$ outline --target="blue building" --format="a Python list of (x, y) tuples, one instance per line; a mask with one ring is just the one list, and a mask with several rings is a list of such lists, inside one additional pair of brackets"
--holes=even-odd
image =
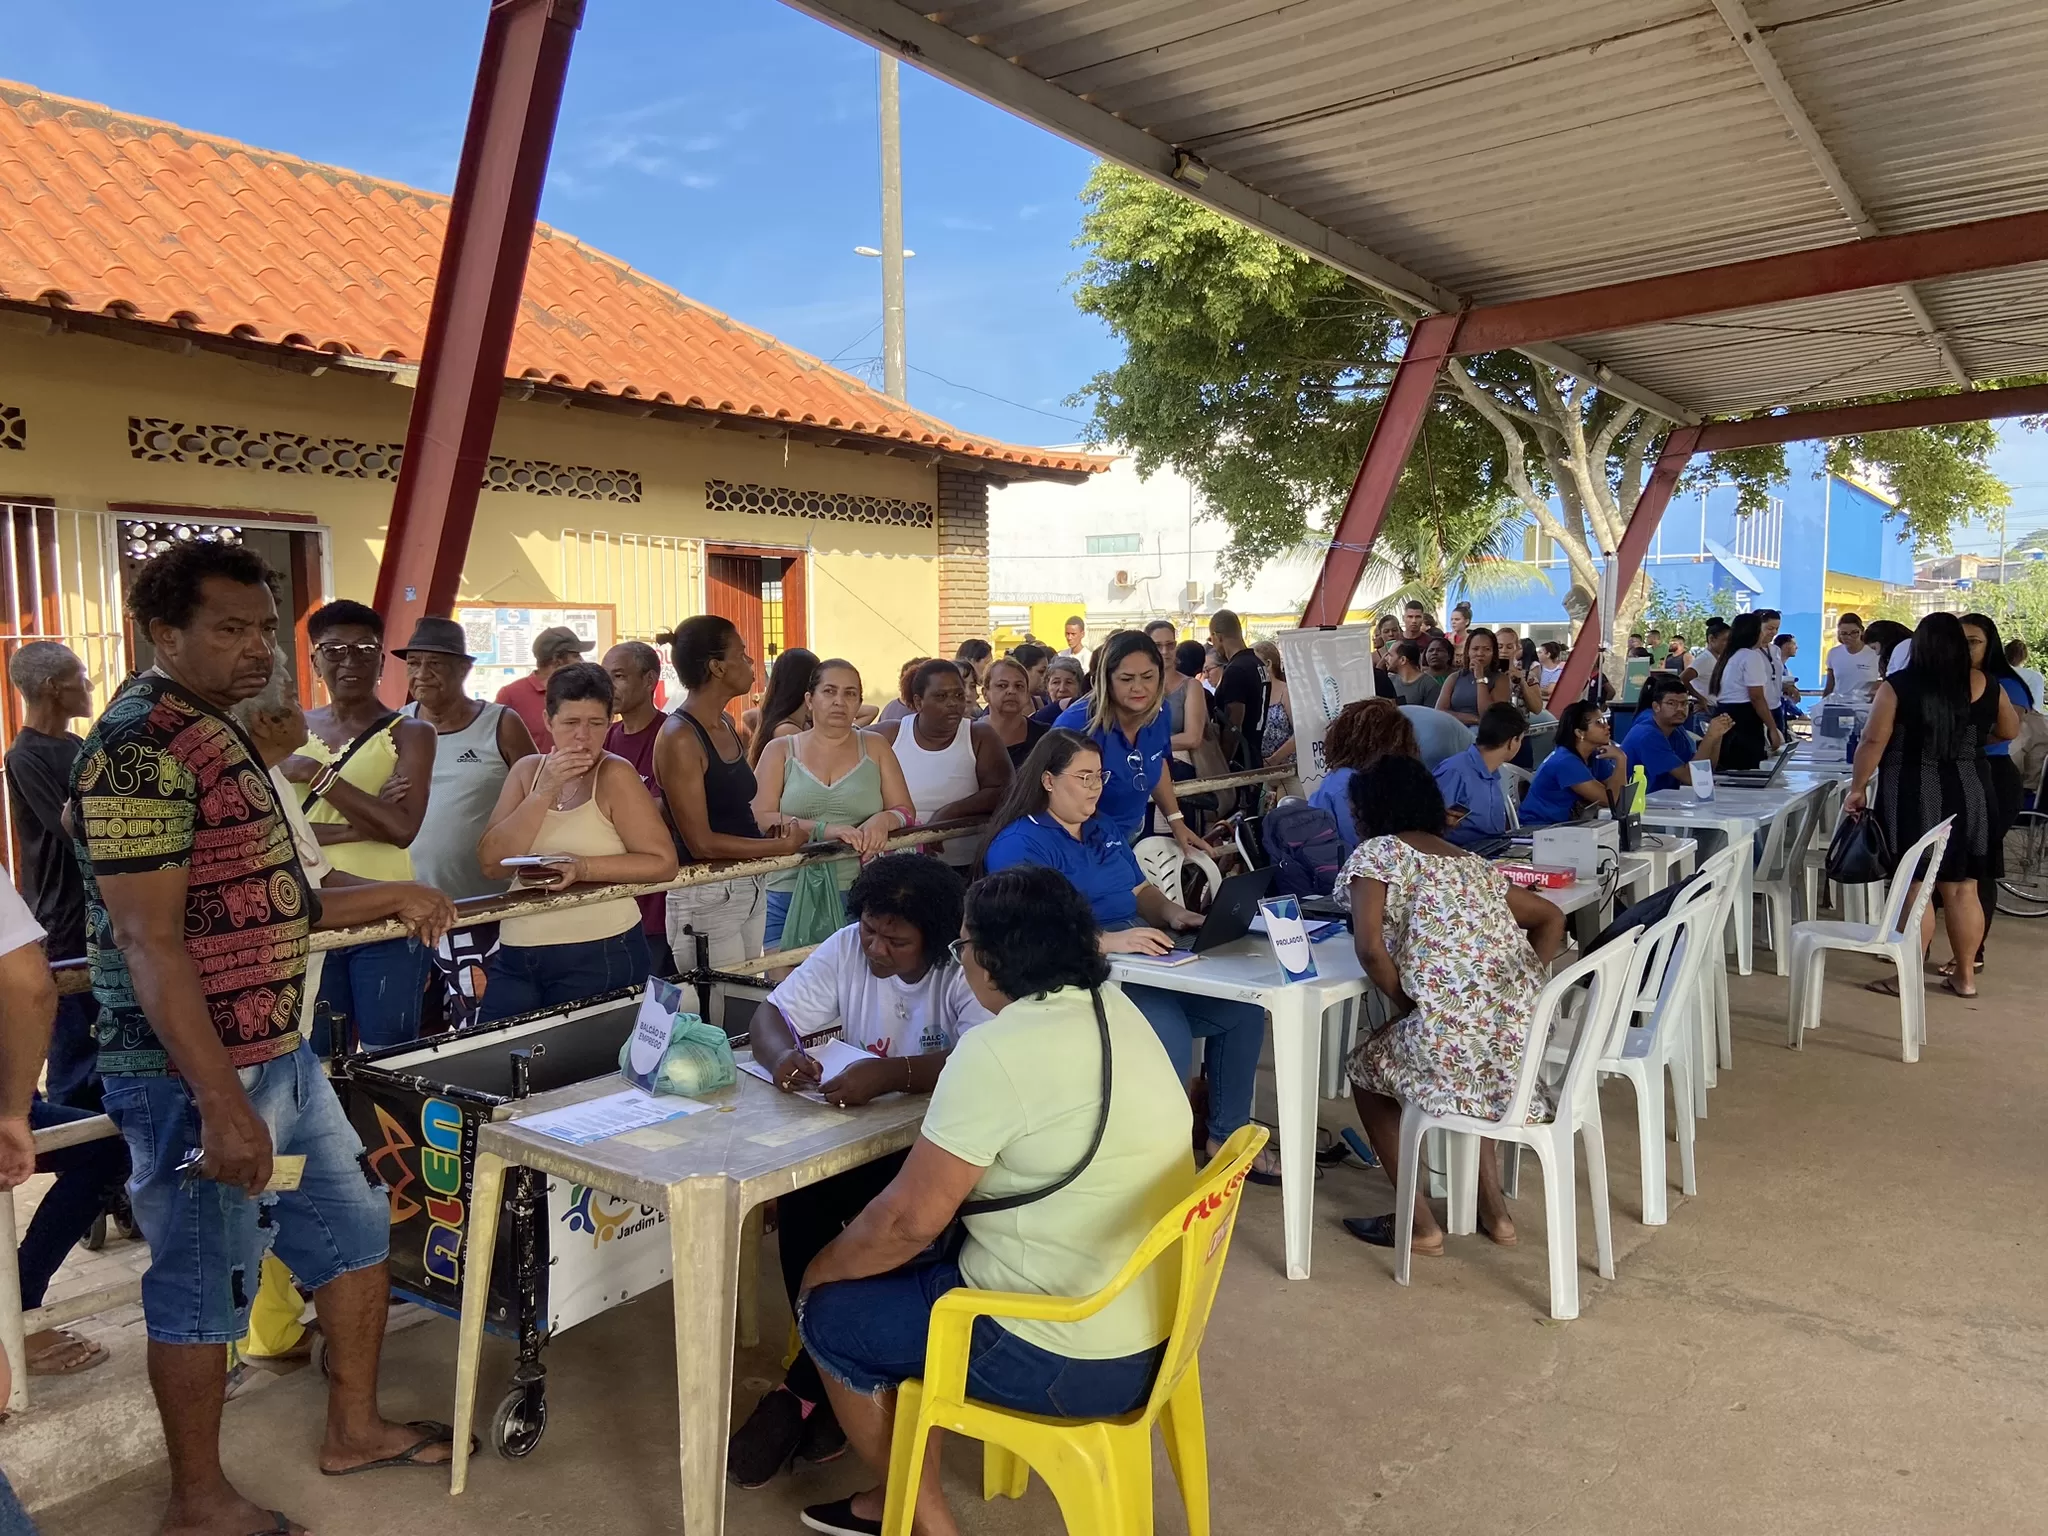
[[(1788, 477), (1772, 488), (1769, 509), (1744, 517), (1736, 514), (1736, 489), (1726, 485), (1675, 494), (1642, 566), (1661, 593), (1680, 593), (1726, 618), (1748, 609), (1775, 608), (1783, 615), (1782, 629), (1801, 641), (1792, 669), (1800, 685), (1817, 689), (1837, 614), (1872, 605), (1885, 587), (1913, 585), (1915, 545), (1888, 500), (1862, 485), (1824, 471), (1824, 445), (1806, 442), (1787, 447)], [(1559, 548), (1531, 525), (1525, 529), (1524, 557), (1545, 567), (1548, 584), (1530, 583), (1518, 592), (1494, 592), (1472, 601), (1481, 623), (1515, 625), (1540, 638), (1565, 638), (1562, 598), (1570, 585), (1569, 569)]]

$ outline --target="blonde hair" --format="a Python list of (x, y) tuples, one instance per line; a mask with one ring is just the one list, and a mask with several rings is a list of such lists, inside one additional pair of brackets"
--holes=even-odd
[(1164, 707), (1166, 695), (1166, 670), (1155, 643), (1143, 631), (1125, 629), (1114, 632), (1095, 653), (1095, 682), (1085, 731), (1090, 735), (1107, 730), (1115, 723), (1116, 708), (1111, 683), (1112, 674), (1124, 661), (1135, 655), (1152, 659), (1158, 672), (1158, 689), (1151, 707), (1137, 723), (1138, 730), (1151, 725)]
[(1252, 651), (1266, 666), (1272, 679), (1284, 681), (1286, 676), (1280, 650), (1276, 642), (1269, 639), (1255, 642), (1251, 647)]

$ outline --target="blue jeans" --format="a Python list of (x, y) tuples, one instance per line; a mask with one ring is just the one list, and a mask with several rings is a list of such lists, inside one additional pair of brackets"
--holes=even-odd
[(1124, 993), (1153, 1026), (1184, 1084), (1192, 1075), (1194, 1042), (1198, 1037), (1214, 1040), (1206, 1054), (1209, 1085), (1208, 1136), (1219, 1143), (1250, 1121), (1257, 1069), (1265, 1037), (1265, 1011), (1254, 1004), (1126, 983)]
[(4, 1475), (0, 1473), (0, 1536), (36, 1536), (36, 1526), (24, 1509)]
[[(762, 941), (764, 949), (772, 951), (780, 947), (789, 909), (794, 892), (789, 890), (778, 891), (770, 889), (766, 893), (765, 922)], [(843, 906), (846, 893), (843, 889), (839, 894)]]
[(131, 1166), (128, 1190), (134, 1218), (152, 1256), (141, 1286), (148, 1338), (170, 1344), (228, 1344), (244, 1337), (263, 1255), (273, 1250), (305, 1292), (315, 1292), (345, 1273), (373, 1267), (387, 1258), (391, 1210), (383, 1188), (368, 1168), (364, 1151), (311, 1047), (302, 1042), (294, 1051), (238, 1073), (244, 1091), (269, 1130), (275, 1154), (307, 1157), (298, 1189), (252, 1198), (239, 1189), (176, 1170), (201, 1141), (198, 1109), (182, 1078), (111, 1075), (104, 1078), (104, 1107), (126, 1140)]
[(45, 1091), (52, 1104), (98, 1113), (100, 1108), (95, 1027), (101, 1009), (95, 994), (87, 992), (60, 995), (47, 1057)]
[(503, 943), (487, 963), (486, 981), (479, 1022), (490, 1022), (546, 1008), (573, 1006), (605, 993), (643, 984), (650, 972), (651, 962), (644, 932), (637, 925), (626, 933), (588, 942), (541, 946), (510, 946)]
[[(118, 1193), (129, 1171), (128, 1153), (118, 1135), (42, 1153), (35, 1159), (37, 1172), (56, 1174), (55, 1182), (41, 1201), (19, 1245), (17, 1257), (23, 1310), (41, 1307), (49, 1279)], [(90, 1118), (97, 1112), (54, 1104), (37, 1094), (30, 1107), (30, 1129), (41, 1130)]]
[[(819, 1286), (800, 1301), (798, 1322), (801, 1338), (820, 1371), (854, 1391), (870, 1397), (923, 1375), (932, 1306), (943, 1294), (965, 1284), (957, 1262), (922, 1262), (882, 1275)], [(1136, 1410), (1149, 1396), (1165, 1348), (1163, 1344), (1134, 1355), (1107, 1359), (1074, 1359), (1050, 1352), (1011, 1333), (992, 1318), (981, 1317), (972, 1326), (967, 1394), (978, 1401), (1025, 1412), (1069, 1418), (1110, 1418)]]
[(321, 1055), (335, 1054), (348, 1045), (345, 1039), (330, 1039), (330, 1020), (348, 1020), (361, 1049), (374, 1050), (417, 1040), (423, 994), (433, 961), (427, 949), (409, 936), (326, 953), (315, 1016), (314, 1050)]

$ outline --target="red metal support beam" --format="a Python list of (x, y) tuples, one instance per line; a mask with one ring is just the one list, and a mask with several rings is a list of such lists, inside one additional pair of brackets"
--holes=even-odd
[[(583, 0), (492, 0), (448, 222), (375, 599), (389, 634), (402, 644), (419, 616), (449, 614), (456, 596), (488, 457), (573, 39), (582, 21)], [(385, 696), (403, 698), (403, 670), (392, 662), (384, 678)]]
[(1896, 235), (1872, 238), (1470, 310), (1458, 335), (1457, 355), (1472, 355), (1730, 311), (2048, 261), (2048, 210)]
[(1462, 315), (1447, 313), (1428, 316), (1416, 324), (1368, 442), (1367, 448), (1301, 620), (1303, 629), (1341, 625), (1435, 392), (1437, 381), (1458, 340)]
[[(1630, 513), (1616, 554), (1617, 570), (1613, 587), (1618, 605), (1633, 582), (1685, 468), (1699, 448), (1704, 427), (1680, 425), (1667, 434), (1651, 474)], [(1552, 713), (1560, 713), (1564, 706), (1582, 696), (1598, 665), (1602, 622), (1597, 595), (1547, 703)]]
[(1710, 423), (1703, 428), (1698, 452), (1711, 452), (1859, 434), (2028, 415), (2048, 415), (2048, 386), (2032, 386), (1979, 390), (1842, 407), (1788, 412), (1737, 421)]

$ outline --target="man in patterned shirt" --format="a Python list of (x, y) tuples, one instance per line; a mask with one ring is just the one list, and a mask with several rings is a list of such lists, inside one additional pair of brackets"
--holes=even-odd
[[(241, 1496), (221, 1471), (218, 1443), (228, 1344), (244, 1336), (263, 1252), (273, 1249), (315, 1299), (333, 1367), (327, 1426), (318, 1462), (325, 1473), (447, 1461), (451, 1448), (445, 1425), (388, 1423), (376, 1409), (376, 1377), (388, 1296), (388, 1204), (363, 1163), (363, 1149), (298, 1028), (314, 899), (257, 752), (225, 711), (268, 683), (278, 622), (268, 568), (246, 548), (197, 542), (174, 547), (138, 572), (128, 601), (133, 624), (151, 640), (157, 661), (108, 706), (81, 748), (68, 810), (87, 890), (87, 954), (101, 1013), (97, 1029), (104, 1104), (130, 1148), (133, 1213), (153, 1255), (142, 1285), (151, 1378), (171, 1458), (172, 1490), (161, 1530), (180, 1536), (286, 1536), (303, 1528)], [(271, 1192), (274, 1155), (304, 1159), (296, 1187)]]

